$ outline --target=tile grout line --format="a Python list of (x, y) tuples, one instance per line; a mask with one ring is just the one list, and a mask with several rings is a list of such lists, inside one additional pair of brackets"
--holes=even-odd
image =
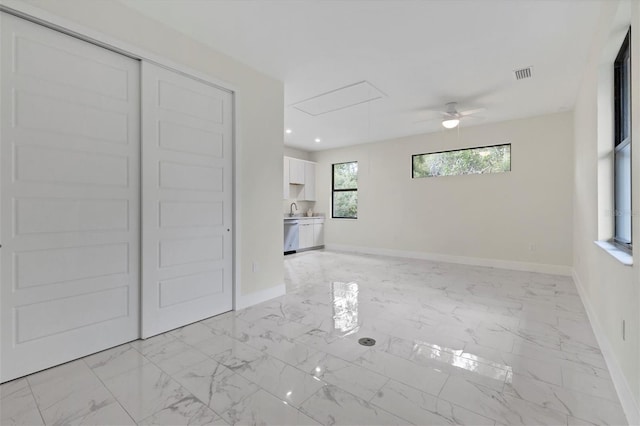
[[(130, 344), (130, 348), (137, 352), (141, 356), (150, 364), (154, 366), (159, 369), (162, 373), (166, 375), (173, 381), (195, 398), (199, 401), (206, 407), (207, 407), (216, 415), (221, 418), (221, 415), (210, 407), (203, 401), (193, 394), (190, 390), (183, 386), (180, 382), (175, 379), (174, 375), (170, 374), (141, 352), (134, 346)], [(156, 414), (165, 409), (167, 407), (164, 407), (152, 413), (148, 416), (140, 420), (140, 422)], [(113, 377), (114, 378), (125, 374), (142, 366), (138, 366), (127, 370)], [(122, 406), (120, 402), (117, 397), (115, 397), (108, 388), (103, 381), (103, 384), (112, 395), (117, 402)], [(172, 335), (170, 336), (174, 338), (174, 340), (179, 341), (191, 347), (194, 347), (179, 339)], [(125, 408), (125, 412), (132, 418), (137, 425), (139, 422), (136, 422)], [(187, 369), (190, 367), (186, 367), (175, 373), (176, 374)], [(207, 361), (205, 360), (192, 365), (196, 365)], [(202, 353), (210, 359), (207, 354)], [(142, 339), (136, 339), (139, 340), (144, 340)]]
[[(105, 389), (107, 390), (114, 400), (123, 410), (136, 425), (138, 423), (129, 412), (122, 404), (100, 377), (96, 374), (94, 370), (88, 364), (83, 357), (83, 362), (92, 373), (100, 382)], [(130, 369), (122, 373), (123, 375), (134, 369)], [(135, 350), (129, 343), (127, 343), (131, 348)], [(118, 376), (113, 376), (116, 377)]]
[[(448, 400), (448, 399), (437, 396), (437, 400), (440, 400), (452, 405), (452, 406), (456, 406), (480, 416), (494, 421), (494, 425), (495, 423), (497, 425), (500, 420), (498, 420), (492, 417), (490, 417), (486, 414), (482, 413), (479, 412), (474, 409), (466, 407), (458, 403)], [(494, 391), (498, 393), (502, 396), (504, 396), (504, 394), (500, 392), (496, 391)], [(441, 388), (441, 393), (444, 388), (444, 385), (442, 390)], [(467, 379), (461, 378), (465, 381)], [(523, 400), (523, 401), (528, 402), (530, 401), (527, 401)], [(447, 378), (447, 382), (448, 380), (450, 378)], [(484, 387), (485, 386), (479, 385), (480, 386)], [(544, 407), (542, 407), (546, 409), (548, 408)]]
[[(318, 392), (322, 390), (327, 384), (326, 382), (320, 381), (325, 384), (319, 389), (315, 392), (311, 393), (311, 395), (298, 404), (299, 406), (297, 407), (291, 403), (283, 400), (277, 395), (252, 380), (233, 370), (229, 369), (235, 374), (253, 384), (258, 387), (258, 391), (252, 393), (246, 396), (243, 400), (251, 396), (256, 394), (260, 390), (261, 390), (272, 396), (282, 403), (298, 411), (307, 417), (311, 418), (314, 420), (316, 419), (300, 410), (301, 406), (309, 399)], [(225, 413), (231, 410), (230, 409), (226, 410)]]
[[(389, 378), (399, 382), (411, 388), (429, 395), (437, 397), (437, 396), (425, 391), (415, 387), (415, 386), (406, 383), (397, 379), (394, 379), (386, 375), (384, 375), (376, 371), (371, 368), (369, 368), (364, 365), (357, 364), (350, 362), (355, 365), (359, 366), (375, 373)], [(415, 362), (385, 351), (381, 351), (381, 352), (398, 359), (409, 362), (419, 367), (428, 369), (436, 371), (436, 368), (430, 368)], [(447, 375), (447, 379), (445, 379), (445, 383), (451, 375), (451, 373), (439, 372)], [(373, 352), (378, 351), (375, 349), (369, 349)]]
[[(232, 370), (220, 363), (224, 367), (246, 380), (255, 385), (259, 388), (275, 398), (279, 401), (295, 409), (305, 416), (319, 422), (316, 418), (302, 411), (302, 405), (327, 386), (332, 386), (358, 399), (362, 400), (395, 417), (402, 418), (396, 414), (394, 414), (370, 402), (375, 397), (375, 393), (369, 400), (360, 397), (346, 390), (341, 387), (324, 381), (321, 379), (318, 380), (323, 384), (321, 388), (311, 394), (301, 402), (297, 406), (283, 400), (277, 395), (252, 380), (237, 372)], [(284, 364), (299, 371), (304, 374), (305, 377), (308, 376), (315, 377), (301, 369), (297, 365), (293, 365), (270, 354), (260, 350), (255, 347), (245, 342), (242, 342), (235, 338), (227, 335), (227, 336), (256, 350), (283, 363)], [(343, 359), (341, 360), (353, 366), (364, 368), (363, 367)], [(296, 342), (305, 346), (317, 352), (318, 350), (305, 344), (302, 342)], [(382, 376), (387, 378), (387, 380), (378, 390), (378, 391), (392, 379), (386, 376)], [(210, 358), (219, 363), (219, 361), (215, 360), (211, 355)], [(193, 347), (193, 346), (183, 341), (183, 343)], [(248, 397), (255, 394), (255, 392), (247, 396)], [(221, 417), (223, 415), (216, 413)], [(287, 339), (291, 341), (295, 339)], [(224, 411), (225, 413), (231, 409)], [(181, 339), (177, 338), (177, 339), (182, 341)], [(336, 358), (340, 359), (342, 358), (336, 357)]]
[(34, 394), (32, 389), (31, 384), (28, 379), (28, 377), (24, 377), (25, 381), (29, 387), (29, 391), (30, 391), (32, 397), (41, 419), (42, 419), (43, 425), (47, 424), (45, 420), (42, 412)]
[[(243, 397), (241, 401), (254, 395), (260, 390), (262, 390), (275, 398), (279, 401), (296, 410), (308, 417), (312, 418), (304, 413), (297, 407), (288, 402), (281, 399), (281, 398), (257, 383), (223, 364), (215, 359), (213, 355), (209, 355), (203, 352), (198, 348), (191, 344), (187, 343), (181, 339), (175, 336), (172, 336), (176, 339), (202, 353), (210, 359), (216, 362), (223, 367), (228, 370), (233, 374), (238, 376), (247, 381), (255, 385), (259, 390)], [(259, 350), (252, 346), (235, 338), (236, 337), (229, 336), (223, 333), (222, 335), (226, 336), (242, 344), (244, 344), (257, 351), (259, 351), (266, 355), (271, 356), (271, 355)], [(214, 410), (202, 401), (201, 402), (215, 413), (226, 422), (226, 419), (222, 416), (233, 408), (233, 407), (230, 408), (221, 413)], [(290, 367), (297, 368), (275, 357), (274, 358)], [(174, 375), (168, 375), (182, 387), (184, 387), (172, 376)], [(205, 324), (201, 324), (208, 327), (213, 331), (215, 331), (213, 328), (209, 327)], [(179, 371), (184, 371), (190, 367), (186, 367)], [(315, 392), (307, 398), (303, 401), (305, 401), (311, 397)], [(300, 406), (303, 404), (301, 402)], [(303, 370), (298, 369), (299, 371)]]
[(377, 395), (392, 379), (386, 376), (382, 376), (384, 377), (388, 378), (387, 379), (382, 386), (380, 386), (368, 400), (365, 400), (368, 402), (373, 404), (373, 400)]
[[(166, 371), (133, 346), (130, 346), (150, 363), (160, 370), (164, 374), (165, 374), (181, 388), (186, 390), (189, 394), (195, 398), (206, 407), (212, 411), (217, 417), (222, 419), (226, 422), (222, 417), (221, 414), (211, 408), (207, 403), (203, 401), (176, 379), (172, 373), (171, 375)], [(205, 353), (200, 351), (196, 348), (191, 345), (172, 335), (171, 335), (175, 340), (185, 344), (202, 353), (209, 359), (211, 359), (216, 362), (216, 360), (210, 357)], [(193, 366), (206, 362), (208, 360), (204, 360), (191, 365), (184, 368), (176, 372), (175, 374), (179, 373)], [(164, 407), (154, 412), (140, 421), (141, 422), (153, 416), (167, 408)], [(160, 334), (165, 334), (170, 332), (171, 330)], [(226, 367), (219, 363), (221, 366)], [(142, 338), (137, 340), (143, 340)], [(136, 422), (137, 425), (140, 422)]]

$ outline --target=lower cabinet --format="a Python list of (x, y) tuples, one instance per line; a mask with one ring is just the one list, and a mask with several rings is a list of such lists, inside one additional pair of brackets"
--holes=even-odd
[(316, 247), (324, 245), (324, 218), (314, 218), (312, 219), (306, 219), (300, 220), (299, 231), (299, 249), (304, 249)]
[(314, 235), (313, 224), (311, 220), (305, 220), (300, 222), (299, 229), (299, 248), (301, 249), (308, 248), (313, 246), (313, 239)]
[(324, 225), (323, 221), (317, 220), (316, 220), (313, 226), (313, 246), (320, 246), (324, 245)]

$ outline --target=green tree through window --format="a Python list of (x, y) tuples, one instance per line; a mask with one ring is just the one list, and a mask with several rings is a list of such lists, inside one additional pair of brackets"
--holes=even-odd
[(468, 174), (497, 173), (511, 171), (511, 144), (500, 145), (434, 153), (412, 155), (412, 178), (459, 175)]
[(357, 218), (357, 206), (358, 184), (357, 180), (358, 166), (358, 162), (349, 162), (345, 163), (333, 164), (332, 169), (332, 218)]

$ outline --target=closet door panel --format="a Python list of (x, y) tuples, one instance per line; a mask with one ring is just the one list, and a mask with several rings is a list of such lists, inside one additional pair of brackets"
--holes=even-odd
[(147, 337), (231, 310), (232, 302), (232, 95), (226, 91), (149, 63), (142, 62), (142, 124), (143, 128), (142, 197), (143, 203), (142, 224), (142, 267), (143, 271), (142, 336)]
[(139, 263), (140, 135), (139, 62), (72, 37), (4, 13), (0, 13), (0, 96), (1, 108), (0, 151), (0, 243), (0, 381), (5, 381), (139, 338)]

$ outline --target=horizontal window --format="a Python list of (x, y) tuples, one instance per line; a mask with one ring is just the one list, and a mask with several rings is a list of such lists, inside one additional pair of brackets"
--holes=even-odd
[(511, 144), (498, 145), (464, 149), (413, 155), (412, 158), (412, 177), (416, 178), (491, 173), (499, 173), (506, 172), (511, 170)]

